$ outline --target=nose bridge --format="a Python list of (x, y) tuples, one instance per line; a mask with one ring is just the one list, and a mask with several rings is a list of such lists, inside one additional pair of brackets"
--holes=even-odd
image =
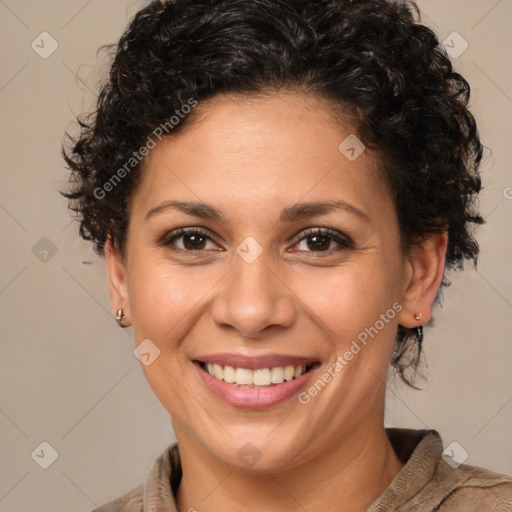
[(214, 321), (219, 325), (228, 325), (232, 327), (245, 337), (257, 337), (262, 330), (271, 325), (279, 325), (283, 327), (289, 327), (293, 322), (295, 314), (292, 296), (289, 290), (280, 280), (273, 269), (272, 255), (269, 249), (265, 250), (250, 237), (239, 245), (233, 259), (233, 267), (228, 277), (224, 282), (222, 292), (216, 298), (212, 313)]
[(272, 281), (276, 279), (275, 272), (271, 271), (272, 262), (269, 250), (259, 252), (256, 248), (252, 247), (250, 242), (240, 244), (237, 250), (237, 254), (234, 258), (232, 276), (232, 285), (230, 288), (230, 293), (237, 297), (239, 301), (247, 300), (254, 303), (256, 298), (260, 298), (266, 301), (271, 301), (275, 300), (275, 287)]

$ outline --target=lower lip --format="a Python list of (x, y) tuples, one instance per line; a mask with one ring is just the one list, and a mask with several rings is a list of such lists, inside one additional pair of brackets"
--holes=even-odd
[(218, 397), (228, 404), (234, 407), (248, 409), (262, 409), (272, 407), (280, 404), (288, 400), (297, 394), (301, 388), (305, 386), (310, 378), (318, 369), (320, 365), (315, 365), (307, 372), (298, 378), (268, 387), (241, 388), (227, 383), (212, 376), (196, 362), (193, 363), (207, 387)]

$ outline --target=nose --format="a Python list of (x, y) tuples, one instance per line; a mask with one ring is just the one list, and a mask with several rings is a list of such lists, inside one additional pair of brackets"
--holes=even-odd
[(270, 262), (264, 252), (254, 261), (249, 263), (237, 255), (234, 258), (234, 267), (222, 281), (220, 290), (215, 298), (211, 307), (212, 320), (223, 330), (232, 330), (237, 335), (248, 339), (261, 340), (272, 330), (290, 327), (294, 323), (296, 316), (293, 291), (288, 288), (279, 272), (270, 267)]

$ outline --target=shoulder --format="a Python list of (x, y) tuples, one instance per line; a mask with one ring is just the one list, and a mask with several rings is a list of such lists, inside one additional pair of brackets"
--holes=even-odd
[(92, 512), (142, 512), (143, 496), (143, 491), (144, 485), (140, 483), (140, 485), (123, 495), (91, 511)]
[(168, 446), (164, 452), (159, 455), (152, 465), (144, 483), (142, 483), (125, 494), (110, 501), (89, 512), (141, 512), (150, 508), (155, 509), (160, 506), (159, 510), (174, 510), (172, 506), (174, 502), (173, 493), (179, 484), (182, 472), (178, 446), (176, 442)]
[(390, 486), (372, 506), (368, 512), (382, 512), (387, 511), (414, 512), (424, 511), (433, 512), (512, 512), (512, 477), (468, 464), (460, 464), (454, 459), (453, 450), (449, 452), (445, 449), (440, 435), (436, 430), (415, 430), (394, 428), (385, 430), (397, 455), (405, 464)]
[(439, 503), (435, 511), (444, 512), (512, 512), (512, 477), (482, 468), (464, 464), (454, 469), (441, 459), (438, 465), (432, 484), (440, 490)]

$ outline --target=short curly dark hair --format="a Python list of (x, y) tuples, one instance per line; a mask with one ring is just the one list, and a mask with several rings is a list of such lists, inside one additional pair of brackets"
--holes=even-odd
[[(141, 168), (140, 149), (164, 122), (169, 134), (178, 134), (195, 118), (193, 113), (169, 127), (169, 117), (179, 114), (190, 101), (202, 102), (220, 93), (254, 95), (293, 89), (328, 100), (334, 112), (342, 110), (354, 119), (359, 138), (379, 155), (384, 178), (395, 200), (403, 251), (407, 251), (429, 233), (448, 232), (446, 269), (461, 269), (465, 258), (477, 263), (478, 247), (470, 225), (484, 223), (475, 206), (481, 183), (478, 171), (483, 152), (474, 118), (468, 109), (470, 86), (454, 68), (435, 34), (420, 22), (418, 6), (405, 0), (171, 0), (154, 1), (137, 13), (117, 45), (105, 45), (115, 52), (109, 75), (100, 89), (96, 112), (78, 117), (80, 135), (74, 138), (67, 134), (62, 152), (72, 177), (72, 190), (62, 193), (69, 199), (70, 209), (79, 214), (81, 237), (92, 242), (97, 253), (104, 254), (104, 244), (109, 236), (123, 253), (128, 222), (128, 199), (136, 188)], [(416, 343), (412, 330), (399, 325), (392, 362), (403, 380), (412, 385), (405, 370), (417, 370), (422, 343)], [(107, 200), (102, 192), (110, 182)]]

